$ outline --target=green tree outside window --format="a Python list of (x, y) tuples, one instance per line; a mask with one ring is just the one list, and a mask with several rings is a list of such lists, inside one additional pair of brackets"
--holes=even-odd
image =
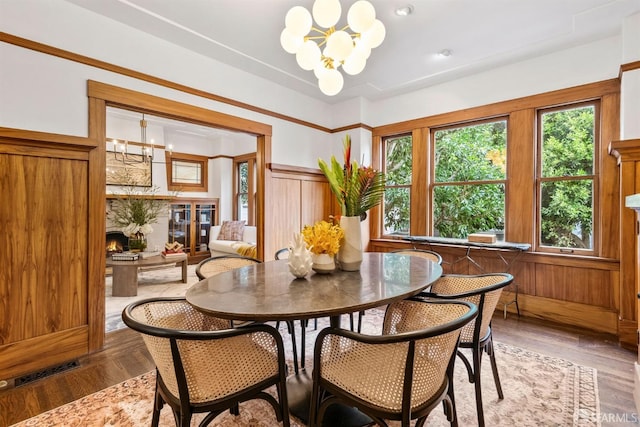
[(595, 105), (549, 112), (541, 114), (541, 134), (540, 197), (540, 244), (544, 246), (567, 248), (593, 249), (593, 217), (594, 213), (593, 198), (594, 193), (595, 113)]
[(507, 120), (502, 120), (461, 127), (433, 131), (435, 172), (433, 194), (433, 227), (434, 235), (445, 237), (464, 238), (470, 233), (504, 228), (505, 213), (506, 154), (507, 146)]
[(383, 223), (385, 235), (410, 235), (410, 214), (411, 198), (410, 194), (412, 178), (412, 135), (404, 135), (404, 136), (388, 138), (384, 141), (385, 159), (385, 169), (386, 183), (383, 204)]

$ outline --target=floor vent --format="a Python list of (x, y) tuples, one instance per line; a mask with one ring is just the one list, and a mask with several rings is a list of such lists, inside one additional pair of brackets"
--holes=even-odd
[(52, 367), (39, 371), (25, 375), (21, 377), (15, 379), (14, 386), (17, 387), (40, 379), (62, 372), (81, 366), (77, 360)]

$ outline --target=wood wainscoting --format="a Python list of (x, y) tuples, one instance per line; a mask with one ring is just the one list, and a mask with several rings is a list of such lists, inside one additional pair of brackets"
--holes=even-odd
[(293, 239), (294, 233), (299, 233), (305, 225), (310, 225), (319, 220), (328, 220), (333, 211), (334, 206), (334, 199), (325, 176), (319, 169), (304, 168), (284, 165), (268, 164), (267, 168), (271, 191), (271, 199), (266, 201), (265, 210), (271, 212), (269, 223), (265, 223), (265, 260), (272, 260), (277, 250), (288, 246)]
[(0, 210), (4, 247), (0, 252), (0, 354), (0, 380), (12, 378), (63, 363), (101, 348), (104, 338), (104, 311), (105, 181), (104, 144), (99, 144), (93, 139), (0, 128), (0, 187), (2, 194)]
[[(563, 324), (584, 327), (595, 331), (613, 334), (620, 338), (618, 326), (617, 291), (619, 280), (619, 262), (615, 260), (527, 252), (519, 254), (512, 252), (502, 252), (506, 258), (518, 256), (509, 270), (518, 286), (518, 303), (521, 315), (557, 322)], [(419, 248), (436, 250), (443, 258), (443, 269), (444, 273), (473, 274), (504, 271), (505, 265), (493, 251), (479, 248), (471, 248), (471, 256), (483, 269), (481, 270), (464, 258), (467, 250), (463, 247), (433, 244), (429, 247), (422, 245), (415, 245)], [(399, 240), (373, 240), (368, 250), (385, 252), (398, 249), (412, 247), (411, 243)], [(505, 292), (500, 302), (504, 303), (514, 298), (512, 294)], [(516, 308), (513, 303), (506, 307), (509, 312), (516, 313)], [(503, 305), (499, 304), (498, 309), (502, 311)]]

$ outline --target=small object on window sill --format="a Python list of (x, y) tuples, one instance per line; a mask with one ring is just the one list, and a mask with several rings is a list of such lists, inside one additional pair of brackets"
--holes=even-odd
[(473, 233), (468, 235), (467, 239), (469, 242), (484, 243), (495, 243), (496, 241), (496, 236), (495, 234), (483, 233)]

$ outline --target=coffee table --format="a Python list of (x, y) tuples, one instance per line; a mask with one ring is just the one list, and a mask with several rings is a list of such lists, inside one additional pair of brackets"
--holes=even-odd
[(110, 257), (106, 258), (106, 267), (112, 267), (112, 295), (123, 297), (136, 296), (138, 288), (138, 267), (144, 267), (173, 264), (181, 264), (182, 270), (182, 282), (187, 284), (187, 255), (183, 254), (166, 258), (161, 255), (145, 258), (141, 258), (135, 261), (115, 261)]

